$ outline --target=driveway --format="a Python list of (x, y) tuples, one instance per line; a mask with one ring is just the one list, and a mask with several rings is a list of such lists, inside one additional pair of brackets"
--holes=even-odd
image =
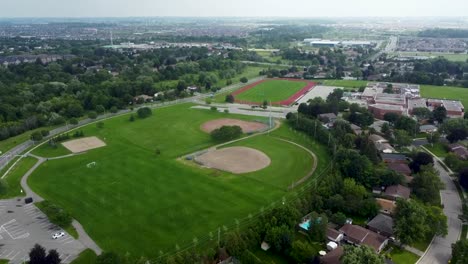
[(417, 263), (420, 264), (447, 264), (451, 256), (451, 245), (456, 242), (457, 242), (461, 234), (462, 224), (458, 217), (462, 210), (461, 201), (457, 191), (456, 187), (448, 173), (443, 169), (436, 160), (434, 167), (439, 173), (440, 178), (445, 185), (445, 189), (441, 191), (441, 199), (444, 206), (443, 210), (448, 219), (448, 235), (445, 237), (436, 236), (423, 256)]
[(46, 250), (56, 249), (60, 255), (63, 263), (69, 263), (75, 258), (86, 248), (82, 243), (75, 239), (65, 232), (65, 236), (55, 240), (52, 238), (52, 234), (62, 230), (54, 224), (50, 223), (46, 216), (33, 204), (25, 204), (23, 199), (13, 199), (9, 200), (0, 200), (0, 259), (8, 259), (12, 264), (21, 263), (29, 260), (29, 251), (36, 243), (46, 248)]

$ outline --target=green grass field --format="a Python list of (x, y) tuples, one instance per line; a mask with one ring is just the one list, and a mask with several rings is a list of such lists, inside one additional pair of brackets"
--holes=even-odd
[[(104, 128), (98, 129), (93, 125), (83, 128), (86, 136), (95, 135), (104, 140), (108, 146), (90, 151), (86, 154), (59, 160), (51, 160), (42, 165), (29, 179), (30, 186), (46, 199), (52, 201), (70, 212), (85, 228), (88, 233), (104, 250), (113, 250), (117, 252), (128, 252), (134, 256), (144, 255), (151, 257), (159, 255), (159, 250), (174, 250), (177, 245), (182, 246), (195, 240), (209, 237), (209, 233), (215, 234), (219, 227), (235, 225), (235, 219), (242, 219), (288, 194), (285, 190), (293, 178), (299, 178), (305, 175), (291, 175), (291, 171), (304, 174), (310, 169), (313, 159), (309, 156), (294, 157), (299, 154), (305, 154), (302, 149), (280, 142), (273, 137), (259, 136), (240, 143), (260, 149), (271, 155), (272, 164), (261, 171), (245, 175), (236, 175), (195, 166), (176, 160), (180, 156), (208, 147), (214, 144), (209, 135), (200, 130), (200, 125), (209, 120), (226, 117), (248, 120), (259, 119), (258, 117), (238, 116), (204, 110), (190, 109), (190, 105), (186, 104), (154, 110), (151, 118), (129, 122), (128, 115), (104, 121)], [(85, 165), (94, 161), (98, 164), (89, 170)], [(290, 130), (283, 128), (285, 135), (291, 134)], [(162, 151), (160, 155), (155, 154), (156, 147)], [(283, 165), (286, 158), (293, 161)]]
[(70, 263), (72, 264), (86, 264), (95, 263), (97, 257), (95, 253), (90, 249), (85, 249), (85, 250), (81, 252), (77, 258)]
[(268, 80), (261, 83), (235, 96), (236, 100), (246, 101), (251, 102), (261, 103), (265, 100), (269, 101), (274, 102), (282, 101), (287, 99), (306, 86), (306, 81), (302, 82), (285, 80)]
[(56, 147), (54, 147), (50, 146), (47, 142), (39, 147), (33, 150), (32, 153), (38, 156), (49, 158), (52, 157), (56, 157), (71, 154), (71, 152), (60, 143), (57, 143)]
[(443, 57), (451, 61), (460, 61), (465, 62), (468, 58), (468, 54), (464, 53), (460, 54), (450, 53), (430, 52), (395, 52), (391, 54), (393, 55), (400, 56), (420, 56), (435, 57), (433, 58), (439, 57)]
[(448, 153), (448, 151), (447, 151), (442, 143), (436, 143), (432, 145), (430, 144), (425, 145), (426, 148), (433, 153), (438, 157), (446, 157)]
[(394, 247), (390, 254), (392, 261), (396, 264), (413, 264), (417, 262), (419, 258), (419, 256), (415, 255), (415, 254), (405, 250), (400, 249), (396, 247)]
[(445, 86), (443, 86), (421, 85), (421, 90), (420, 90), (422, 98), (423, 97), (430, 98), (449, 99), (460, 100), (466, 108), (467, 105), (468, 107), (468, 88)]
[[(3, 199), (16, 197), (20, 197), (24, 196), (20, 183), (22, 177), (28, 170), (34, 166), (38, 160), (34, 158), (30, 157), (25, 157), (20, 160), (12, 169), (6, 176), (3, 180), (7, 183), (8, 187), (7, 191), (4, 195), (0, 195), (0, 199)], [(0, 176), (3, 176), (3, 171)], [(13, 160), (11, 164), (13, 164)]]

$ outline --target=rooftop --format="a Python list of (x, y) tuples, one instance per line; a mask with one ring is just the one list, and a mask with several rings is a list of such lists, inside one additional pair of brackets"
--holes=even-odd
[(367, 226), (374, 229), (374, 230), (378, 230), (380, 232), (384, 232), (391, 235), (393, 234), (393, 225), (394, 223), (393, 218), (387, 215), (381, 214), (376, 215), (371, 221), (368, 222)]
[(368, 106), (371, 107), (378, 109), (387, 110), (399, 111), (403, 112), (404, 110), (403, 106), (399, 105), (380, 104), (379, 104), (373, 104), (371, 105)]
[(376, 201), (377, 203), (384, 212), (391, 214), (393, 214), (396, 208), (396, 204), (395, 201), (390, 200), (381, 198), (376, 198)]
[(384, 193), (389, 196), (397, 198), (402, 198), (407, 199), (410, 197), (411, 191), (409, 188), (401, 185), (393, 185), (387, 187)]
[(422, 98), (418, 98), (414, 99), (409, 99), (408, 102), (408, 109), (421, 108), (426, 108), (427, 106), (426, 102), (427, 103), (426, 99)]
[(375, 87), (377, 88), (369, 87), (367, 87), (363, 92), (361, 95), (363, 97), (376, 97), (374, 96), (383, 92), (384, 88)]
[(400, 173), (404, 175), (411, 175), (411, 170), (407, 164), (403, 163), (388, 163), (387, 166), (390, 170)]

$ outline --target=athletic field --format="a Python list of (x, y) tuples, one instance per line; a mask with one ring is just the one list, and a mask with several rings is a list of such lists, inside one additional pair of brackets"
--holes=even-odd
[[(95, 124), (83, 128), (86, 137), (95, 136), (104, 141), (107, 145), (70, 158), (48, 161), (39, 167), (29, 179), (30, 186), (43, 197), (60, 205), (70, 212), (84, 227), (88, 233), (104, 251), (128, 252), (133, 256), (156, 257), (162, 252), (168, 252), (195, 242), (202, 243), (217, 235), (218, 227), (223, 232), (236, 226), (236, 220), (248, 219), (249, 214), (257, 214), (262, 207), (267, 207), (291, 193), (286, 188), (312, 170), (313, 158), (303, 149), (274, 137), (275, 133), (283, 138), (304, 142), (305, 138), (283, 126), (268, 135), (261, 135), (233, 144), (257, 149), (269, 156), (272, 164), (261, 170), (239, 175), (201, 167), (180, 157), (214, 145), (209, 135), (200, 129), (201, 125), (208, 121), (221, 118), (234, 118), (244, 120), (260, 119), (256, 117), (240, 116), (206, 110), (192, 109), (187, 104), (154, 110), (151, 117), (130, 122), (128, 115), (104, 121), (104, 128), (98, 129)], [(306, 145), (319, 155), (324, 153), (322, 146), (309, 143)], [(50, 147), (46, 144), (37, 152), (46, 154)], [(95, 162), (96, 166), (86, 167), (90, 162)], [(325, 165), (319, 160), (319, 170)]]
[(301, 96), (311, 89), (315, 84), (309, 81), (293, 79), (266, 79), (248, 85), (232, 93), (235, 97), (235, 101), (239, 103), (252, 104), (262, 104), (265, 100), (274, 105), (290, 105)]

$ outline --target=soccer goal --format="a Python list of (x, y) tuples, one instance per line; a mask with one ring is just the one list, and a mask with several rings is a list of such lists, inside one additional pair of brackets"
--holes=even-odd
[(96, 166), (96, 162), (91, 162), (87, 164), (86, 167), (88, 168), (92, 168)]

